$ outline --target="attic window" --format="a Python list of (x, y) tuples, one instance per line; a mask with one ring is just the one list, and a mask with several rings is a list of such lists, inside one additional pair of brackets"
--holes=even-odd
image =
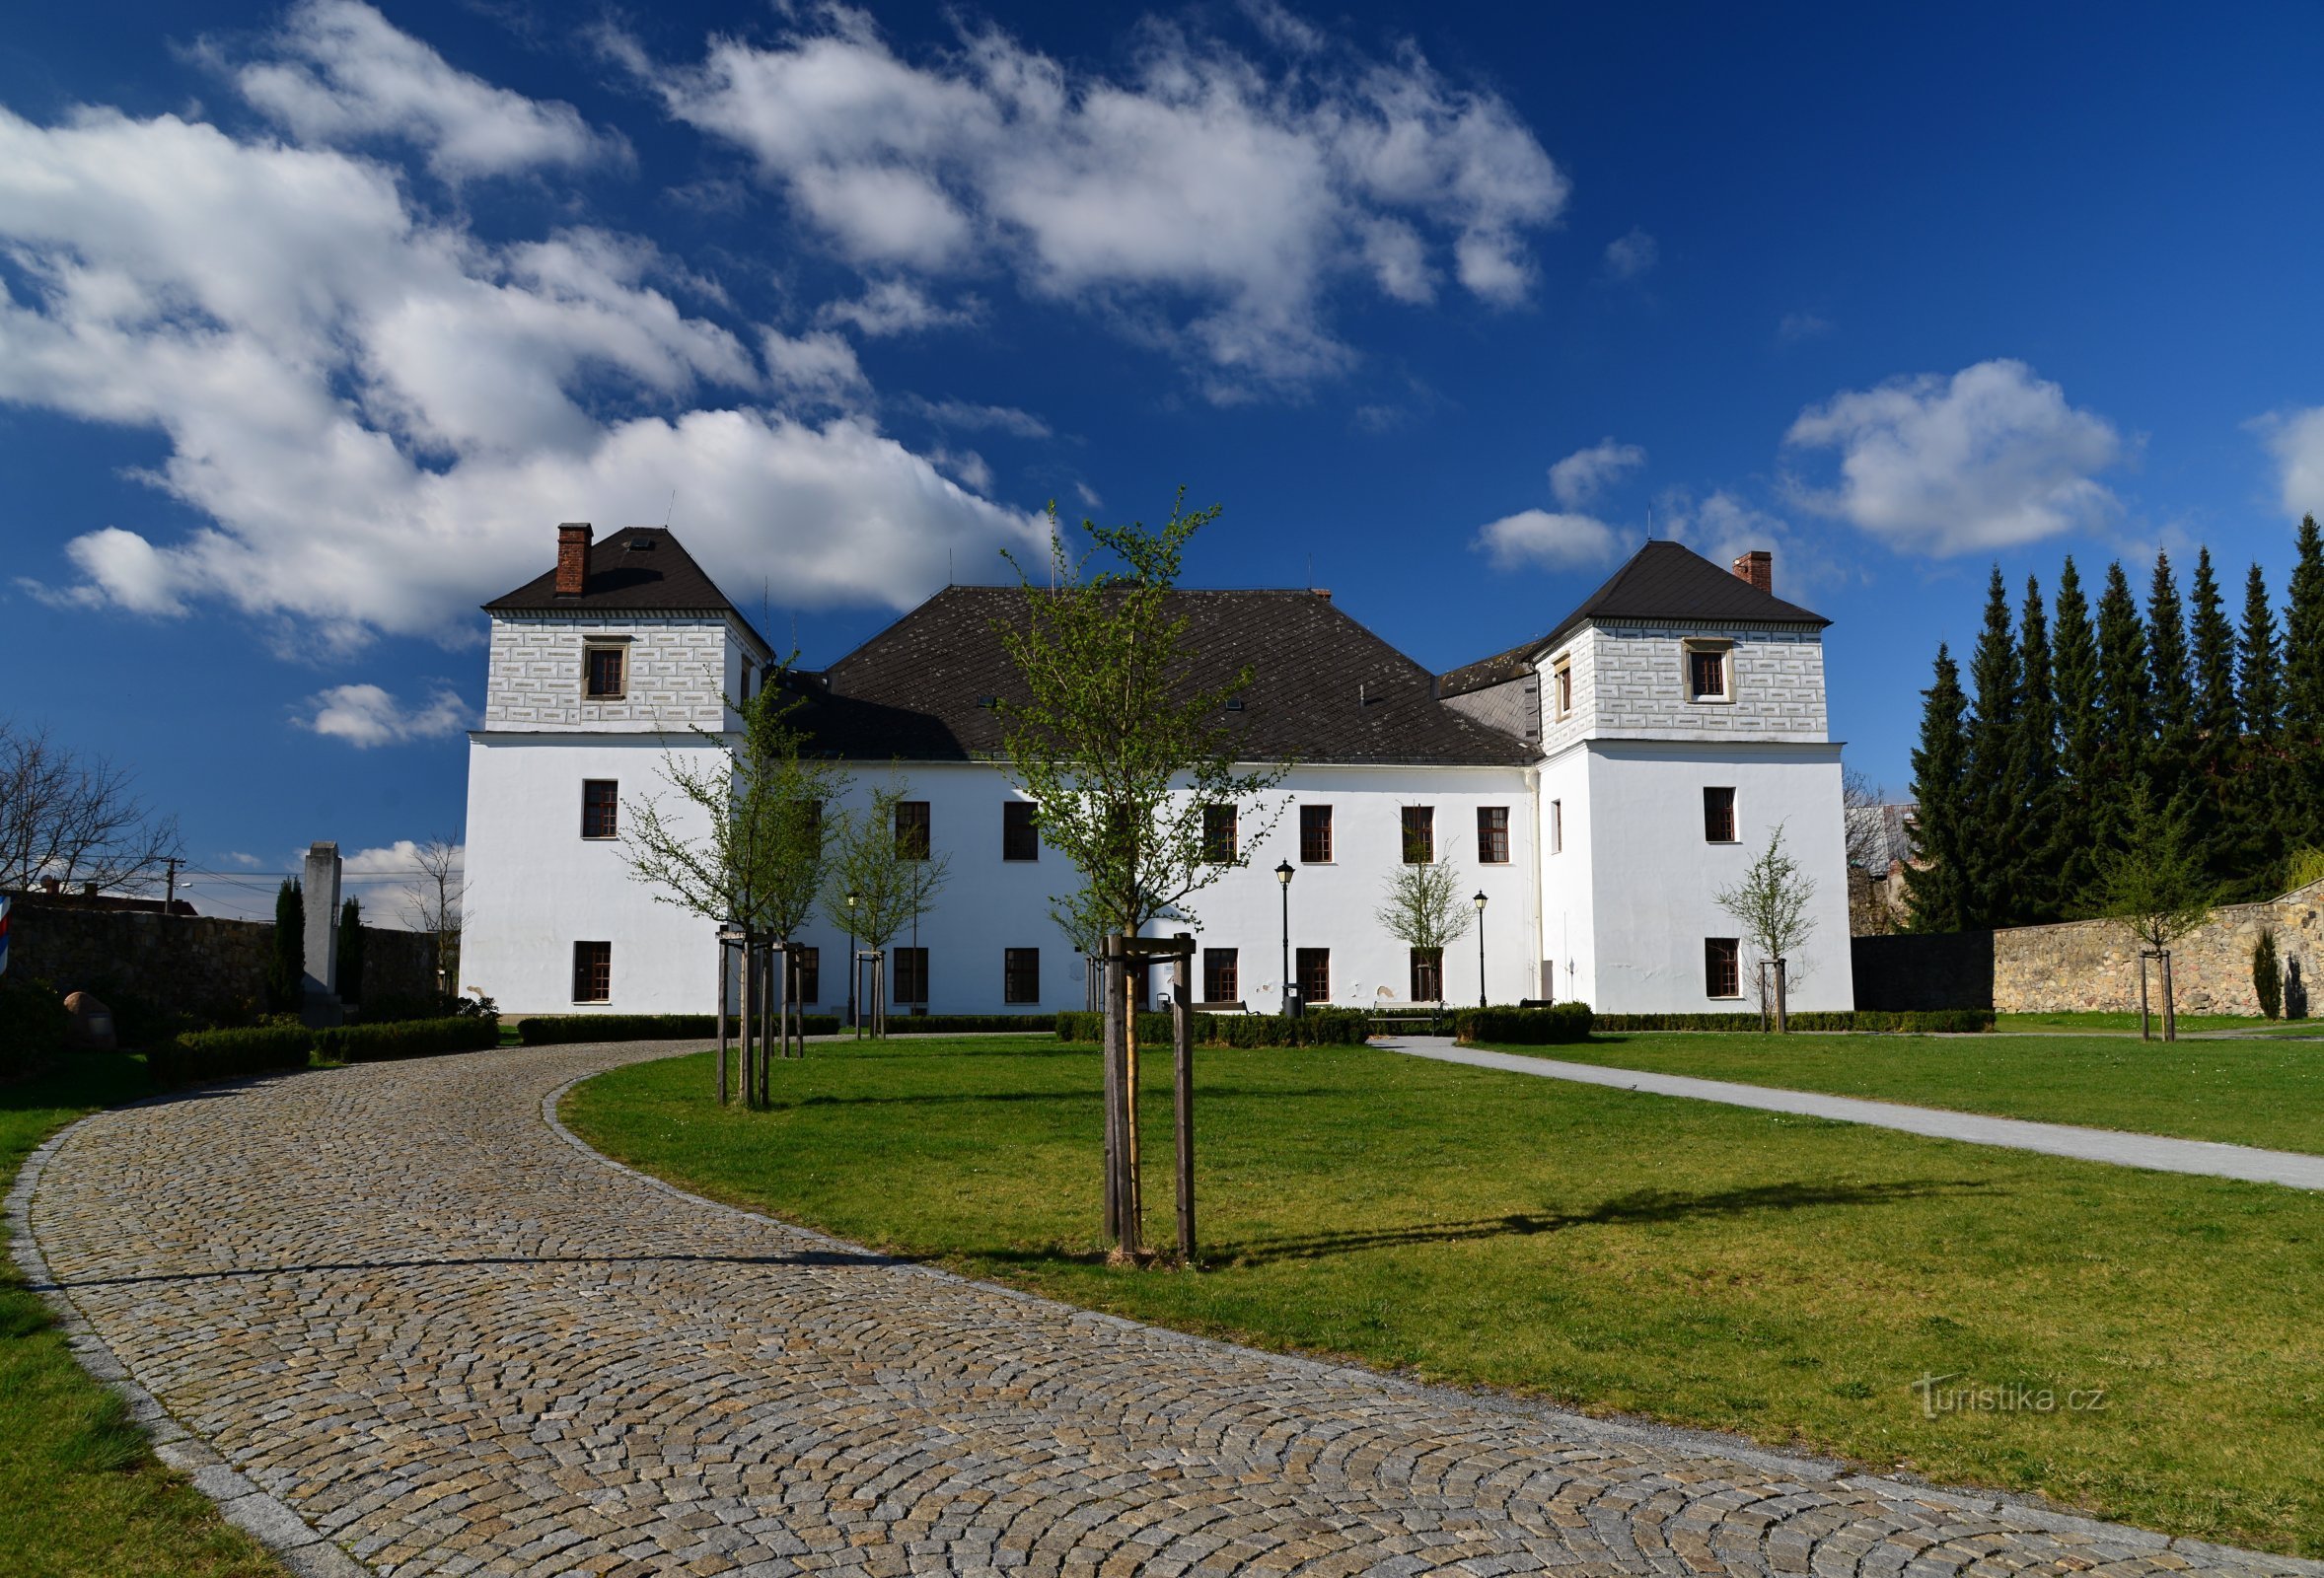
[(626, 540), (625, 544), (627, 551), (634, 552), (652, 551), (655, 546), (655, 540), (649, 538), (641, 537), (634, 537)]
[(988, 694), (979, 696), (977, 704), (980, 709), (992, 709), (997, 707), (997, 696)]
[(1225, 710), (1232, 712), (1238, 712), (1244, 710), (1245, 704), (1242, 697), (1238, 696), (1228, 698), (1225, 704)]

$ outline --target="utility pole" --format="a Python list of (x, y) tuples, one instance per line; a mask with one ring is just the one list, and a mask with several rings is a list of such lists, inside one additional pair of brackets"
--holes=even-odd
[(166, 881), (165, 913), (174, 905), (178, 871), (182, 861), (181, 857), (166, 857), (167, 872)]

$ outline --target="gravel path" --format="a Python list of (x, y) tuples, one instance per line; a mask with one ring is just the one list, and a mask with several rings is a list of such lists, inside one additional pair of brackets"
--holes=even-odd
[(2324, 1574), (2324, 1565), (2241, 1553), (1759, 1453), (1716, 1438), (1616, 1426), (1176, 1335), (907, 1265), (655, 1184), (589, 1153), (548, 1118), (555, 1094), (576, 1077), (673, 1049), (634, 1045), (511, 1050), (335, 1070), (206, 1090), (87, 1118), (36, 1156), (14, 1197), (20, 1260), (65, 1304), (86, 1363), (123, 1374), (169, 1454), (309, 1572), (786, 1574), (803, 1571), (1115, 1574), (1745, 1573), (1890, 1575), (2181, 1572)]

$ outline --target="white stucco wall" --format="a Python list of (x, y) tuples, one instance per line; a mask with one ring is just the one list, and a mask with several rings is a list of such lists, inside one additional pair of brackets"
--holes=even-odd
[[(495, 615), (491, 620), (484, 724), (489, 732), (648, 732), (737, 728), (721, 698), (743, 695), (743, 668), (750, 649), (738, 622), (716, 616), (628, 614), (614, 617), (552, 612)], [(591, 700), (584, 696), (584, 650), (593, 638), (620, 638), (628, 651), (626, 693), (619, 700)]]
[[(1642, 742), (1592, 742), (1567, 753), (1585, 759), (1594, 826), (1590, 840), (1596, 952), (1581, 994), (1601, 1011), (1646, 1013), (1755, 1010), (1753, 955), (1745, 946), (1743, 1000), (1709, 998), (1705, 984), (1705, 938), (1736, 935), (1741, 928), (1716, 901), (1717, 892), (1733, 887), (1780, 823), (1788, 848), (1815, 886), (1812, 936), (1790, 959), (1793, 1008), (1846, 1010), (1853, 1007), (1841, 805), (1841, 753), (1839, 745), (1696, 745)], [(1703, 790), (1709, 785), (1736, 789), (1737, 842), (1712, 844), (1705, 839)]]
[[(582, 784), (585, 779), (615, 779), (624, 803), (657, 793), (675, 824), (698, 826), (699, 815), (667, 789), (661, 774), (666, 754), (696, 767), (719, 765), (722, 754), (690, 734), (512, 735), (481, 732), (471, 734), (465, 913), (461, 986), (483, 990), (509, 1015), (602, 1011), (629, 1013), (708, 1012), (716, 1001), (715, 925), (654, 899), (651, 891), (630, 879), (619, 843), (581, 837)], [(584, 940), (613, 942), (612, 999), (599, 1005), (572, 1001), (573, 943)]]
[[(1545, 753), (1553, 754), (1582, 739), (1748, 739), (1819, 744), (1828, 738), (1821, 633), (1811, 628), (1659, 624), (1608, 621), (1585, 624), (1540, 660)], [(1705, 638), (1731, 641), (1733, 692), (1728, 700), (1694, 701), (1687, 688), (1685, 641)], [(1555, 715), (1555, 670), (1561, 662), (1570, 662), (1574, 706), (1565, 718)]]
[[(1596, 1004), (1595, 884), (1591, 842), (1592, 815), (1588, 752), (1575, 747), (1548, 759), (1539, 771), (1539, 840), (1541, 869), (1542, 942), (1539, 989), (1527, 995)], [(1561, 849), (1553, 839), (1554, 807), (1561, 807), (1563, 839)]]

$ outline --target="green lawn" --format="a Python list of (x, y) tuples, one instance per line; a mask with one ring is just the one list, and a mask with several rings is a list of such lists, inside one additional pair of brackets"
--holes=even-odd
[[(2008, 1033), (2084, 1034), (2095, 1032), (2138, 1032), (2142, 1024), (2138, 1012), (2114, 1012), (2008, 1013), (1996, 1015), (1996, 1030)], [(2181, 1013), (2176, 1017), (2179, 1033), (2264, 1029), (2283, 1023), (2256, 1016)], [(2161, 1016), (2158, 1002), (2151, 1017), (2153, 1035), (2161, 1035)], [(2317, 1025), (2316, 1032), (2324, 1034), (2324, 1025)]]
[[(155, 1460), (117, 1398), (82, 1372), (51, 1324), (48, 1311), (9, 1262), (0, 1265), (0, 1568), (25, 1578), (129, 1578), (160, 1574), (197, 1578), (281, 1578), (284, 1569), (253, 1540), (223, 1522), (211, 1502)], [(76, 1054), (58, 1070), (32, 1081), (0, 1085), (0, 1178), (11, 1182), (28, 1153), (55, 1128), (88, 1111), (141, 1097), (149, 1092), (142, 1059), (123, 1054)]]
[(2324, 1154), (2324, 1045), (2260, 1040), (2183, 1040), (2173, 1044), (2108, 1037), (1974, 1037), (1693, 1035), (1605, 1035), (1580, 1045), (1497, 1048), (1566, 1060), (2130, 1131), (2178, 1136)]
[[(567, 1120), (607, 1152), (711, 1196), (763, 1207), (852, 1239), (1163, 1325), (1721, 1429), (1959, 1482), (2042, 1491), (2069, 1505), (2178, 1534), (2324, 1555), (2324, 1198), (2282, 1188), (2156, 1175), (1424, 1061), (1371, 1048), (1201, 1052), (1199, 1062), (1203, 1272), (1110, 1272), (1097, 1257), (1098, 1065), (1093, 1051), (1032, 1040), (815, 1046), (807, 1060), (777, 1065), (774, 1112), (719, 1111), (704, 1055), (631, 1066), (581, 1085), (565, 1101)], [(2055, 1394), (2055, 1411), (1956, 1411), (1925, 1418), (1912, 1383), (1930, 1374), (1950, 1388), (2023, 1386)], [(1149, 1228), (1170, 1231), (1167, 1074), (1149, 1062)], [(2067, 1394), (2098, 1389), (2105, 1407), (2070, 1409)]]

